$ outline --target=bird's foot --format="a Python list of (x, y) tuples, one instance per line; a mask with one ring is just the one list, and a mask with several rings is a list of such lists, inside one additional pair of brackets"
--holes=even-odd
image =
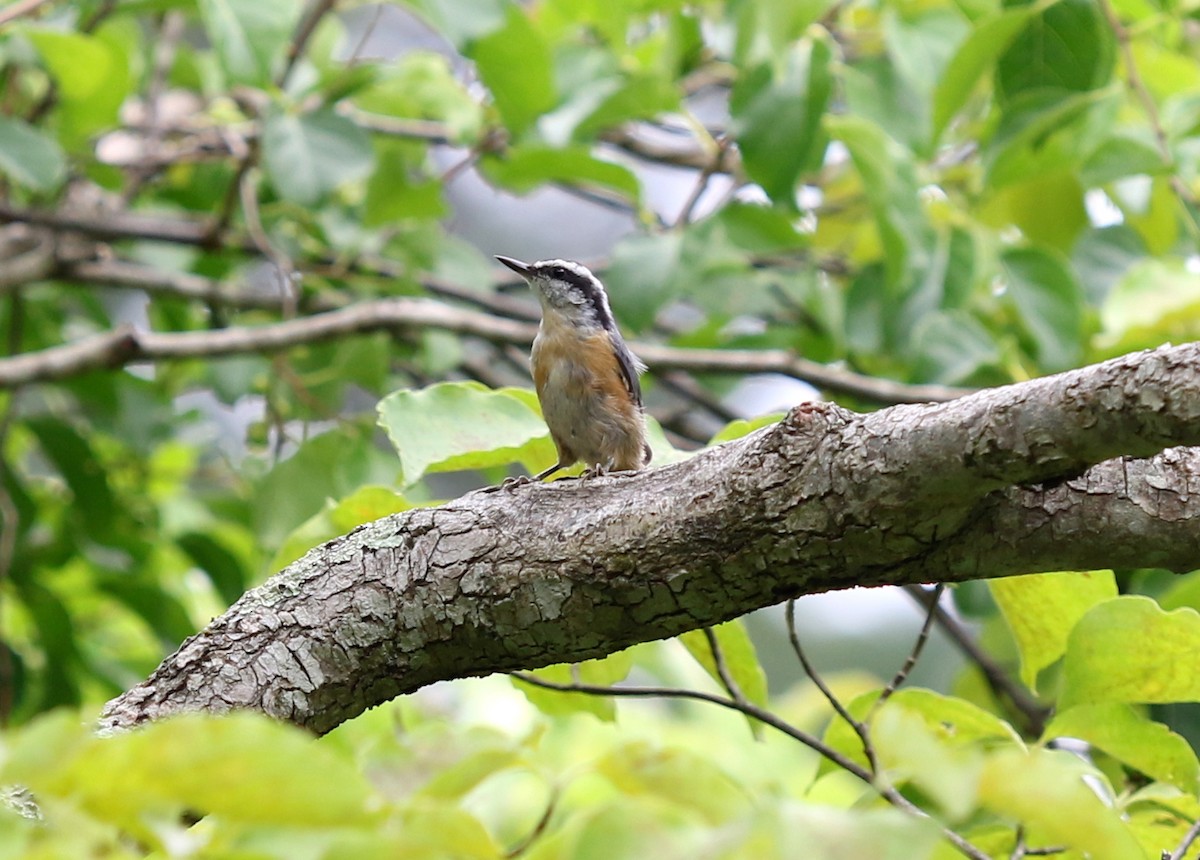
[(521, 476), (514, 476), (506, 478), (499, 484), (484, 488), (479, 492), (486, 493), (492, 493), (500, 491), (511, 492), (518, 487), (533, 482), (529, 476), (523, 475)]

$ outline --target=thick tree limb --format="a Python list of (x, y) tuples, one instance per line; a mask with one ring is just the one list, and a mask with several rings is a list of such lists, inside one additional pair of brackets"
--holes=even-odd
[(850, 586), (960, 580), (1048, 570), (1155, 565), (1181, 571), (1200, 567), (1200, 450), (1164, 447), (1200, 444), (1200, 344), (1131, 355), (1070, 373), (977, 394), (943, 405), (902, 406), (860, 416), (827, 403), (802, 404), (781, 423), (683, 462), (632, 476), (527, 486), (510, 492), (472, 493), (436, 509), (420, 509), (384, 518), (319, 547), (246, 596), (162, 664), (146, 681), (109, 703), (102, 722), (113, 729), (189, 709), (253, 708), (322, 732), (366, 709), (434, 681), (592, 658), (630, 645), (710, 625), (791, 596)]

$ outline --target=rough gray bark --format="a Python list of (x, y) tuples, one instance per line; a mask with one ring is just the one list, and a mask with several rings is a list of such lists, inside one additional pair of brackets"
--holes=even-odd
[(245, 596), (162, 664), (147, 680), (108, 704), (102, 726), (116, 729), (183, 710), (255, 709), (324, 732), (372, 706), (435, 681), (597, 657), (627, 646), (723, 621), (792, 596), (851, 586), (961, 580), (1051, 570), (1155, 565), (1183, 572), (1200, 566), (1200, 449), (1166, 447), (1200, 444), (1200, 344), (1130, 355), (1088, 368), (934, 405), (900, 406), (861, 416), (827, 403), (801, 404), (778, 424), (680, 463), (632, 476), (528, 486), (507, 492), (469, 494), (438, 508), (415, 510), (381, 519), (321, 546)]

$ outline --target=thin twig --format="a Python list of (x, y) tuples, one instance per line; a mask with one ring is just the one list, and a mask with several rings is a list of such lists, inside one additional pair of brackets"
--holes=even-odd
[(807, 657), (799, 639), (795, 621), (795, 598), (788, 600), (785, 611), (786, 624), (790, 643), (805, 673), (826, 699), (838, 715), (849, 725), (859, 738), (865, 758), (872, 774), (878, 774), (879, 768), (875, 750), (865, 723), (855, 718), (828, 686)]
[(994, 660), (948, 612), (931, 599), (933, 595), (918, 586), (905, 586), (904, 590), (925, 609), (932, 609), (936, 622), (968, 659), (978, 666), (993, 693), (1006, 699), (1024, 719), (1026, 733), (1040, 737), (1050, 710), (1039, 703)]
[(703, 627), (702, 631), (708, 645), (720, 682), (732, 700), (740, 704), (746, 704), (748, 701), (729, 669), (719, 641), (712, 627)]
[(720, 172), (721, 167), (725, 160), (725, 152), (732, 142), (732, 138), (721, 136), (716, 139), (715, 153), (711, 160), (701, 169), (696, 181), (675, 222), (675, 228), (681, 228), (691, 222), (694, 211), (714, 174)]
[(546, 831), (556, 809), (559, 798), (559, 792), (556, 787), (552, 792), (542, 815), (529, 833), (524, 837), (511, 849), (505, 855), (508, 860), (512, 860), (524, 854)]
[(316, 0), (313, 6), (300, 23), (287, 49), (284, 67), (278, 76), (275, 83), (281, 89), (285, 89), (292, 73), (300, 57), (303, 53), (311, 36), (323, 18), (336, 4), (337, 0)]
[(385, 4), (381, 2), (375, 5), (371, 20), (365, 28), (346, 62), (347, 67), (354, 67), (360, 60), (361, 55), (370, 37), (376, 28), (381, 19)]
[(1163, 849), (1161, 856), (1162, 860), (1183, 860), (1186, 853), (1191, 846), (1200, 835), (1200, 819), (1197, 819), (1188, 830), (1179, 844), (1172, 853)]
[(875, 712), (877, 712), (905, 681), (918, 660), (928, 640), (938, 605), (945, 588), (945, 583), (938, 583), (929, 594), (927, 615), (912, 649), (901, 667), (872, 705), (865, 721), (869, 724)]
[[(596, 696), (680, 698), (708, 702), (755, 718), (808, 747), (869, 785), (873, 786), (885, 800), (915, 817), (933, 820), (929, 815), (889, 785), (876, 785), (871, 775), (859, 765), (808, 733), (781, 719), (774, 713), (751, 703), (691, 689), (651, 687), (612, 687), (576, 683), (558, 684), (524, 672), (514, 672), (511, 676), (540, 688), (564, 692), (573, 692)], [(952, 830), (938, 823), (944, 837), (962, 853), (973, 860), (992, 860), (989, 856)]]

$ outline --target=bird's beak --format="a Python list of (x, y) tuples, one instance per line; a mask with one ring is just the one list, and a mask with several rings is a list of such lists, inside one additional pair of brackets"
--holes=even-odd
[(504, 265), (518, 274), (527, 279), (531, 278), (531, 273), (529, 265), (516, 259), (499, 255), (494, 257)]

